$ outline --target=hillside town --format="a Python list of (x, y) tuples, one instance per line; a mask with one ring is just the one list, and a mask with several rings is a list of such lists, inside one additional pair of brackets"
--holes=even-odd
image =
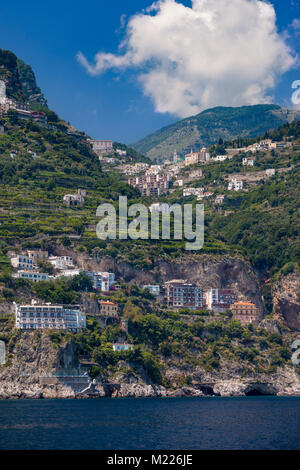
[[(207, 310), (202, 317), (206, 322), (215, 319), (224, 319), (223, 314), (231, 312), (229, 317), (240, 321), (242, 325), (257, 324), (261, 318), (261, 309), (253, 303), (244, 298), (240, 300), (234, 290), (230, 289), (215, 288), (205, 289), (199, 285), (191, 283), (187, 280), (175, 279), (166, 282), (162, 285), (141, 285), (140, 287), (148, 291), (153, 295), (153, 300), (160, 306), (165, 305), (168, 309), (179, 312), (186, 310), (192, 312)], [(11, 264), (15, 270), (13, 277), (19, 279), (26, 279), (33, 282), (50, 282), (51, 280), (65, 277), (70, 278), (83, 274), (90, 278), (93, 290), (103, 296), (107, 296), (121, 288), (114, 272), (96, 272), (80, 269), (74, 265), (73, 258), (69, 256), (49, 256), (48, 252), (40, 250), (29, 250), (22, 254), (11, 253)], [(66, 305), (42, 304), (33, 299), (30, 304), (15, 304), (15, 315), (16, 329), (52, 329), (77, 331), (86, 328), (86, 316), (92, 315), (87, 311), (82, 311), (82, 307)], [(122, 317), (118, 304), (109, 300), (101, 299), (99, 303), (99, 311), (93, 314), (104, 328), (109, 324), (119, 323), (124, 331), (128, 331), (128, 321)], [(38, 261), (49, 262), (55, 269), (55, 275), (49, 275), (38, 271)], [(153, 211), (157, 207), (152, 207)]]
[[(185, 385), (195, 394), (193, 374), (200, 368), (206, 374), (222, 375), (225, 368), (240, 363), (249, 376), (261, 370), (271, 374), (277, 364), (285, 365), (289, 359), (284, 345), (293, 333), (287, 333), (287, 340), (282, 339), (280, 322), (282, 318), (281, 305), (269, 285), (273, 281), (270, 264), (274, 262), (261, 238), (255, 246), (251, 229), (243, 230), (243, 236), (252, 235), (250, 242), (241, 237), (240, 227), (248, 226), (248, 215), (243, 213), (245, 207), (262, 207), (262, 214), (273, 217), (277, 207), (269, 194), (281, 179), (288, 179), (297, 166), (297, 145), (291, 134), (272, 138), (261, 137), (229, 141), (186, 143), (184, 148), (179, 140), (170, 141), (165, 153), (150, 156), (108, 138), (94, 139), (62, 120), (46, 107), (35, 107), (29, 102), (7, 97), (6, 82), (0, 79), (0, 138), (3, 145), (3, 160), (0, 223), (5, 242), (0, 244), (1, 292), (0, 333), (0, 365), (10, 368), (11, 360), (21, 362), (26, 375), (17, 373), (17, 380), (37, 384), (44, 391), (65, 386), (77, 396), (100, 396), (96, 388), (108, 384), (102, 396), (111, 396), (114, 381), (130, 388), (121, 396), (131, 396), (131, 386), (137, 380), (151, 397), (155, 387), (162, 384), (173, 391)], [(127, 241), (100, 239), (97, 232), (98, 206), (108, 204), (115, 209), (121, 194), (132, 204), (142, 202), (154, 220), (171, 222), (176, 206), (203, 204), (205, 217), (205, 244), (201, 253), (185, 253), (183, 241), (175, 239)], [(33, 370), (26, 358), (17, 355), (24, 350), (31, 356), (53, 359), (54, 363)], [(278, 268), (293, 273), (287, 246), (282, 252), (284, 258)], [(293, 303), (296, 289), (289, 286), (282, 291), (290, 295)], [(47, 353), (41, 352), (34, 340), (45, 342)], [(204, 385), (204, 395), (216, 392)], [(186, 368), (190, 369), (191, 378), (185, 378)], [(265, 194), (260, 202), (259, 191)], [(290, 206), (287, 213), (294, 217)]]

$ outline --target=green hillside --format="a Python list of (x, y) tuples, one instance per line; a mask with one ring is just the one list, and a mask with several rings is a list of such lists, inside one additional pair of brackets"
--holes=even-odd
[[(127, 184), (127, 177), (108, 167), (105, 172), (83, 133), (69, 132), (72, 128), (44, 105), (48, 125), (39, 125), (30, 120), (22, 120), (15, 110), (0, 117), (1, 130), (0, 137), (0, 312), (0, 336), (8, 345), (10, 362), (17, 359), (17, 350), (24, 335), (15, 332), (13, 315), (5, 313), (6, 305), (35, 298), (48, 302), (93, 305), (104, 298), (117, 302), (121, 315), (130, 322), (127, 334), (117, 324), (102, 328), (90, 313), (86, 330), (76, 334), (50, 331), (48, 336), (56, 346), (70, 338), (76, 345), (80, 355), (93, 361), (92, 376), (114, 381), (121, 361), (133, 374), (142, 369), (154, 383), (176, 388), (193, 383), (193, 370), (198, 366), (204, 373), (231, 374), (231, 364), (238, 364), (246, 375), (276, 372), (279, 366), (290, 365), (292, 334), (285, 324), (281, 330), (269, 331), (260, 326), (241, 326), (227, 311), (212, 320), (206, 308), (195, 312), (184, 309), (178, 312), (171, 311), (148, 292), (131, 283), (129, 275), (119, 277), (119, 290), (110, 292), (108, 296), (93, 291), (90, 278), (83, 274), (70, 278), (57, 278), (39, 283), (14, 278), (9, 255), (34, 248), (46, 249), (51, 254), (65, 253), (97, 263), (106, 258), (111, 260), (117, 269), (122, 264), (138, 276), (156, 272), (159, 263), (169, 266), (189, 262), (192, 266), (202, 258), (208, 267), (218, 263), (227, 271), (229, 260), (236, 262), (236, 269), (243, 263), (246, 272), (257, 279), (257, 294), (263, 303), (264, 315), (275, 315), (273, 285), (288, 274), (299, 278), (300, 192), (300, 120), (285, 124), (268, 136), (274, 139), (291, 141), (293, 146), (269, 153), (257, 152), (255, 168), (242, 167), (242, 153), (231, 160), (218, 163), (212, 161), (205, 166), (203, 177), (190, 183), (218, 194), (227, 194), (223, 208), (215, 207), (214, 198), (205, 200), (205, 244), (201, 253), (185, 252), (185, 240), (99, 240), (96, 235), (96, 209), (101, 202), (110, 202), (117, 206), (119, 195), (128, 195), (129, 204), (137, 202), (149, 206), (155, 199), (140, 196), (139, 191)], [(195, 117), (194, 128), (203, 134), (209, 131), (212, 143), (218, 143), (220, 128), (226, 141), (232, 136), (256, 136), (286, 120), (292, 120), (293, 114), (276, 106), (256, 106), (240, 108), (218, 108), (202, 113), (198, 123)], [(2, 54), (2, 68), (11, 96), (28, 102), (30, 93), (23, 83), (31, 83), (33, 94), (37, 93), (30, 70), (19, 62), (19, 73), (14, 55)], [(264, 173), (267, 168), (277, 169), (276, 175), (236, 193), (227, 191), (228, 176), (258, 171)], [(75, 193), (79, 188), (87, 191), (83, 206), (68, 207), (63, 200), (65, 194)], [(170, 203), (197, 202), (195, 198), (183, 198), (182, 188), (160, 198)], [(111, 343), (121, 340), (136, 344), (133, 352), (114, 353)], [(135, 151), (116, 142), (113, 147), (124, 149), (131, 161), (140, 161), (143, 157)], [(190, 127), (177, 123), (177, 140)], [(53, 274), (53, 266), (40, 261), (40, 270)], [(168, 372), (176, 367), (176, 376), (171, 381)], [(291, 301), (290, 317), (298, 306)]]
[(183, 156), (192, 147), (194, 151), (198, 150), (202, 147), (218, 142), (220, 138), (227, 141), (232, 140), (238, 137), (247, 137), (254, 138), (262, 134), (271, 129), (275, 129), (283, 124), (300, 118), (300, 112), (294, 110), (284, 109), (277, 105), (257, 105), (253, 106), (244, 106), (235, 108), (231, 107), (218, 107), (206, 110), (195, 116), (190, 117), (176, 123), (163, 128), (139, 141), (133, 146), (139, 151), (145, 154), (151, 159), (164, 160), (169, 158), (173, 153), (175, 149)]

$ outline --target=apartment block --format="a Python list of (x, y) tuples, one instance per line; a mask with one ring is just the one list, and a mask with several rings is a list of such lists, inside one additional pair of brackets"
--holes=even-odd
[(235, 303), (236, 299), (236, 295), (232, 290), (228, 289), (211, 289), (206, 292), (206, 305), (208, 309), (213, 311), (218, 312), (224, 311), (231, 308), (231, 306)]
[(93, 140), (89, 139), (88, 141), (92, 146), (94, 152), (99, 156), (101, 156), (114, 153), (113, 144), (114, 143), (110, 140)]
[(21, 329), (27, 329), (31, 330), (36, 329), (52, 329), (77, 331), (82, 328), (86, 328), (86, 318), (81, 311), (80, 306), (58, 305), (52, 305), (51, 303), (43, 304), (39, 304), (33, 301), (31, 304), (15, 305), (16, 324), (16, 328)]
[(184, 280), (173, 280), (165, 283), (167, 305), (176, 309), (187, 308), (192, 310), (196, 310), (201, 308), (205, 305), (204, 293), (202, 288), (193, 284), (189, 284)]
[(137, 188), (138, 188), (142, 195), (149, 196), (159, 196), (162, 194), (167, 192), (170, 186), (171, 177), (169, 174), (155, 173), (153, 169), (153, 173), (147, 173), (139, 177), (131, 178), (128, 180), (128, 184)]
[(49, 275), (45, 273), (41, 273), (33, 271), (18, 271), (18, 272), (12, 275), (12, 277), (19, 279), (26, 279), (35, 282), (45, 281), (49, 281)]

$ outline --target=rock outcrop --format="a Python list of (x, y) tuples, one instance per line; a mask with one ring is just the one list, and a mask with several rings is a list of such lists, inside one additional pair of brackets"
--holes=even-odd
[(295, 330), (300, 331), (300, 276), (296, 273), (291, 273), (284, 277), (279, 281), (275, 285), (273, 291), (273, 296), (274, 310), (282, 319), (288, 327)]
[[(295, 368), (287, 366), (280, 368), (273, 374), (244, 373), (242, 364), (223, 362), (218, 370), (209, 373), (199, 366), (165, 364), (168, 387), (153, 384), (142, 367), (136, 367), (123, 361), (119, 362), (117, 369), (114, 373), (107, 371), (103, 377), (99, 377), (83, 390), (76, 388), (72, 382), (63, 376), (78, 367), (77, 351), (73, 343), (69, 341), (64, 344), (56, 345), (46, 333), (38, 332), (25, 332), (18, 337), (5, 365), (0, 367), (0, 399), (41, 398), (53, 399), (58, 398), (96, 398), (109, 397), (113, 398), (166, 397), (199, 397), (222, 396), (269, 395), (300, 395), (300, 384), (299, 375)], [(189, 383), (179, 385), (181, 377), (189, 377)], [(58, 371), (62, 374), (58, 378), (54, 372)]]
[[(171, 279), (186, 279), (201, 285), (205, 288), (213, 287), (218, 288), (232, 288), (237, 292), (240, 300), (248, 299), (260, 307), (263, 319), (264, 311), (262, 299), (263, 282), (248, 262), (237, 257), (195, 254), (172, 260), (156, 260), (155, 266), (146, 270), (135, 266), (127, 262), (104, 257), (98, 260), (85, 257), (85, 255), (74, 252), (72, 254), (77, 263), (89, 270), (112, 271), (116, 273), (117, 277), (122, 278), (127, 282), (141, 286), (148, 284), (161, 284)], [(273, 286), (273, 293), (274, 313), (290, 328), (300, 332), (300, 277), (296, 272), (284, 277)], [(274, 323), (274, 331), (277, 329)]]
[(0, 79), (4, 81), (6, 85), (7, 96), (15, 99), (20, 102), (26, 102), (40, 106), (47, 107), (47, 102), (40, 89), (37, 85), (34, 73), (31, 67), (16, 57), (16, 55), (10, 51), (0, 49)]

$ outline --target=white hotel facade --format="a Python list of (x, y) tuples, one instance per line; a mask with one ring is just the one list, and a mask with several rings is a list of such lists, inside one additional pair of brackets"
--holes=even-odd
[(80, 329), (86, 329), (86, 317), (83, 315), (79, 306), (58, 305), (46, 304), (37, 304), (33, 300), (31, 304), (25, 304), (21, 305), (15, 304), (16, 326), (17, 329), (29, 330), (40, 329), (47, 329), (70, 330), (76, 332)]

